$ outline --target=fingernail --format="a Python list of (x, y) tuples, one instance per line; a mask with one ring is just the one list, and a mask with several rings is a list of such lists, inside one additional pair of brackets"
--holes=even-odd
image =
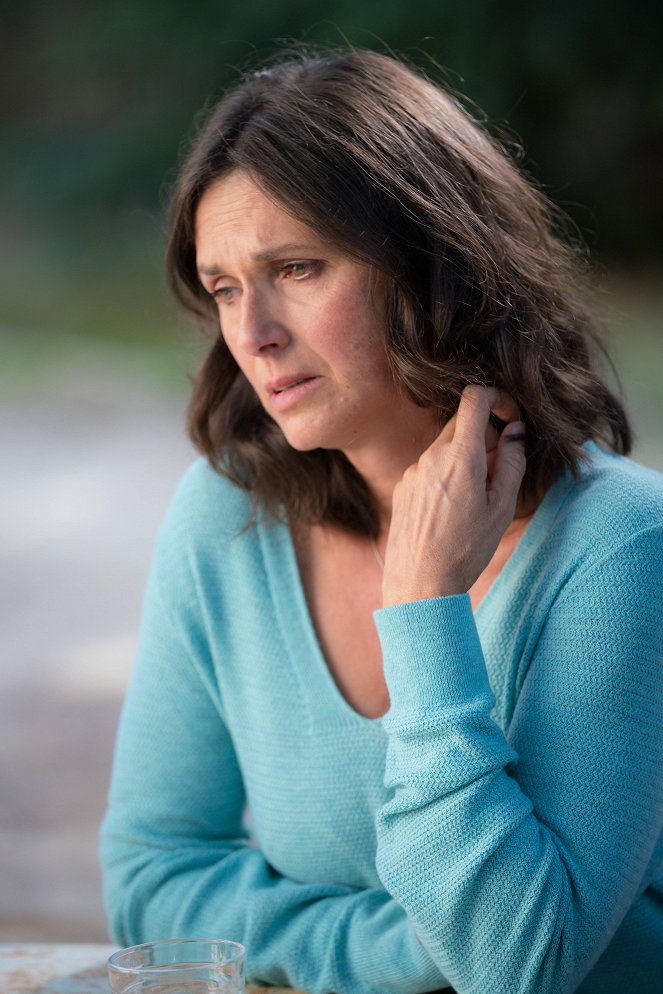
[(509, 441), (524, 441), (526, 437), (526, 427), (525, 423), (521, 421), (517, 421), (509, 424), (504, 430), (502, 434), (503, 438)]

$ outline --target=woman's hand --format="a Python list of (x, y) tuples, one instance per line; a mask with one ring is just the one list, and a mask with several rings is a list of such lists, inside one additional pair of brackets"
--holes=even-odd
[[(468, 386), (463, 392), (458, 411), (416, 463), (408, 468), (393, 492), (392, 516), (385, 556), (382, 603), (385, 607), (400, 603), (467, 592), (488, 565), (514, 515), (519, 488), (525, 471), (526, 462), (522, 440), (526, 427), (518, 420), (519, 411), (512, 399), (495, 388)], [(499, 439), (489, 420), (491, 411), (508, 423)]]

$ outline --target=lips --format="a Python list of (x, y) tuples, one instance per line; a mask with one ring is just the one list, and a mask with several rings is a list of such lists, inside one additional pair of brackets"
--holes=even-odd
[(275, 389), (273, 393), (281, 393), (285, 390), (298, 385), (303, 382), (307, 382), (310, 377), (307, 377), (302, 379), (286, 385)]
[(312, 379), (316, 378), (314, 374), (299, 372), (287, 376), (283, 376), (269, 381), (265, 384), (265, 388), (270, 395), (278, 395), (289, 389), (299, 385)]
[(303, 372), (296, 372), (268, 381), (265, 385), (265, 389), (268, 393), (270, 406), (273, 411), (284, 412), (298, 405), (317, 389), (322, 380), (320, 376)]

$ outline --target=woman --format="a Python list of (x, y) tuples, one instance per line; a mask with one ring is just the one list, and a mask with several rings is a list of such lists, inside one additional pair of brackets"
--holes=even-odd
[(190, 413), (191, 435), (205, 455), (185, 476), (162, 529), (147, 594), (137, 663), (121, 723), (103, 845), (107, 903), (114, 937), (123, 944), (183, 934), (216, 934), (247, 944), (250, 978), (322, 994), (405, 994), (452, 987), (459, 992), (652, 992), (663, 969), (663, 512), (661, 478), (626, 459), (631, 435), (626, 415), (595, 367), (593, 325), (572, 253), (554, 235), (546, 203), (453, 98), (393, 59), (363, 51), (292, 61), (250, 76), (217, 106), (183, 166), (173, 202), (168, 262), (174, 290), (189, 308), (221, 328), (196, 382)]

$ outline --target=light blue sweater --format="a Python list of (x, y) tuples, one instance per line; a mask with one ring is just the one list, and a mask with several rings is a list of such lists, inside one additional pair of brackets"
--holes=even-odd
[[(247, 529), (248, 499), (199, 460), (185, 476), (162, 528), (147, 593), (137, 661), (120, 726), (109, 807), (101, 835), (106, 897), (113, 936), (121, 945), (180, 935), (207, 935), (239, 940), (247, 946), (250, 979), (299, 987), (314, 994), (417, 994), (451, 984), (461, 994), (556, 994), (578, 990), (585, 994), (652, 994), (663, 989), (663, 480), (659, 475), (589, 445), (592, 460), (579, 483), (563, 477), (549, 491), (512, 556), (473, 616), (468, 595), (395, 606), (375, 613), (392, 707), (383, 719), (362, 718), (341, 698), (316, 641), (287, 527), (262, 519)], [(245, 804), (251, 812), (253, 842), (245, 825)]]

